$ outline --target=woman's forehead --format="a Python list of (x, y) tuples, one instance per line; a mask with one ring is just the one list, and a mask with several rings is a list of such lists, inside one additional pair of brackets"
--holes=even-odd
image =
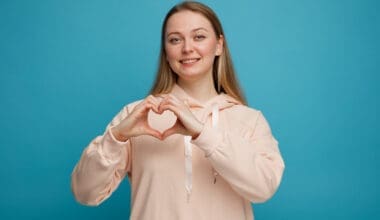
[(212, 26), (210, 22), (206, 17), (199, 13), (190, 11), (188, 10), (184, 10), (186, 11), (181, 11), (174, 14), (168, 19), (166, 26), (166, 33), (168, 34), (172, 32), (177, 32), (181, 33), (184, 32), (188, 32), (196, 30), (200, 30), (204, 29), (204, 30), (208, 31), (212, 30)]

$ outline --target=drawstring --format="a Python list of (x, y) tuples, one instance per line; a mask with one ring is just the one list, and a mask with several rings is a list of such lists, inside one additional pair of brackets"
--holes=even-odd
[(186, 136), (184, 137), (185, 149), (185, 175), (186, 173), (185, 185), (187, 196), (187, 202), (189, 202), (192, 190), (192, 146), (190, 142), (191, 140), (191, 136)]
[(213, 129), (216, 129), (217, 127), (218, 122), (219, 118), (219, 113), (218, 115), (219, 111), (218, 104), (213, 104), (212, 111), (212, 125)]
[[(185, 157), (185, 186), (187, 197), (187, 202), (191, 201), (190, 200), (191, 195), (192, 191), (192, 151), (191, 136), (184, 136), (184, 140), (185, 150), (184, 149)], [(212, 125), (213, 129), (217, 129), (218, 122), (219, 118), (219, 108), (218, 104), (214, 103), (212, 109)], [(216, 178), (218, 174), (213, 168), (214, 181), (214, 185), (216, 182)]]
[[(184, 149), (185, 157), (185, 186), (187, 198), (187, 203), (188, 201), (189, 203), (192, 190), (192, 146), (191, 141), (190, 143), (192, 137), (190, 136), (184, 136), (184, 140), (185, 150)], [(187, 100), (184, 101), (187, 106), (189, 106)]]
[[(214, 104), (213, 106), (212, 113), (212, 125), (213, 129), (215, 129), (216, 131), (218, 123), (219, 119), (219, 109), (218, 104)], [(214, 183), (213, 181), (214, 185), (216, 182), (216, 178), (218, 175), (218, 173), (216, 172), (214, 168), (212, 168), (213, 173), (214, 177)]]

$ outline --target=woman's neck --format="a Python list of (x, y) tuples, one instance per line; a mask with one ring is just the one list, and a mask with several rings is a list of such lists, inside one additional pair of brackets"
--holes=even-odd
[(206, 102), (212, 98), (218, 95), (217, 91), (215, 90), (213, 82), (212, 76), (210, 73), (210, 77), (206, 77), (202, 79), (198, 79), (193, 81), (181, 79), (182, 78), (178, 78), (177, 84), (189, 95), (202, 103)]

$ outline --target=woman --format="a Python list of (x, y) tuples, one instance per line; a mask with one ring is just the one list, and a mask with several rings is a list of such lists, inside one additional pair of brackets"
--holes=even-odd
[(226, 41), (220, 22), (212, 10), (203, 4), (195, 2), (183, 2), (173, 7), (168, 13), (163, 23), (161, 44), (160, 61), (156, 80), (149, 96), (143, 100), (126, 105), (107, 127), (103, 135), (96, 137), (84, 151), (72, 174), (72, 189), (76, 198), (80, 203), (88, 205), (98, 205), (110, 196), (126, 175), (130, 180), (132, 194), (131, 219), (190, 219), (225, 220), (254, 219), (250, 202), (264, 202), (274, 194), (281, 181), (284, 165), (277, 142), (271, 133), (270, 127), (261, 112), (248, 107), (237, 83)]

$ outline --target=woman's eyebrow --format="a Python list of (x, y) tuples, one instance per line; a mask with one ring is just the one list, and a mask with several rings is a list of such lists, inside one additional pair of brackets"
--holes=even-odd
[(169, 36), (173, 34), (179, 34), (180, 36), (181, 33), (177, 31), (173, 31), (175, 32), (170, 32), (166, 35)]
[[(209, 31), (205, 28), (201, 27), (198, 28), (194, 28), (196, 29), (191, 30), (191, 32), (196, 32), (200, 30), (203, 30), (207, 32)], [(181, 35), (182, 34), (178, 31), (172, 31), (174, 32), (170, 32), (166, 35), (168, 36), (173, 34), (177, 34)]]
[(192, 32), (195, 32), (201, 30), (203, 30), (207, 32), (209, 31), (205, 28), (201, 27), (199, 28), (193, 29)]

